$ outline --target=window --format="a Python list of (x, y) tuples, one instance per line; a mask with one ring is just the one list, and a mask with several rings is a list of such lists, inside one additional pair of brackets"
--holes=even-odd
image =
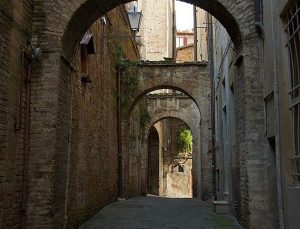
[(290, 72), (290, 89), (289, 93), (290, 99), (290, 110), (292, 119), (293, 137), (293, 141), (294, 157), (292, 158), (293, 164), (293, 179), (295, 184), (300, 185), (300, 12), (300, 5), (299, 1), (295, 1), (295, 2), (290, 8), (286, 15), (286, 26), (285, 30), (287, 37), (287, 41), (286, 46), (289, 52)]
[(180, 164), (178, 166), (178, 172), (183, 173), (184, 173), (184, 165)]

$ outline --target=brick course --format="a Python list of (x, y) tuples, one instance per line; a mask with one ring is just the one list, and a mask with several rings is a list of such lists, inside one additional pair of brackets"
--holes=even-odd
[(25, 187), (22, 183), (23, 177), (24, 152), (25, 130), (25, 115), (26, 97), (24, 93), (24, 89), (26, 85), (25, 79), (27, 74), (28, 66), (28, 62), (24, 61), (23, 70), (21, 67), (21, 55), (22, 51), (30, 51), (28, 48), (28, 42), (30, 42), (31, 30), (32, 1), (28, 0), (20, 1), (7, 1), (5, 0), (0, 2), (0, 228), (20, 228), (20, 211), (22, 199), (22, 192)]
[[(124, 11), (121, 6), (109, 12), (107, 15), (110, 24), (106, 25), (97, 20), (89, 30), (93, 33), (93, 40), (97, 53), (88, 55), (87, 64), (87, 72), (82, 73), (80, 57), (80, 48), (77, 49), (75, 65), (79, 67), (79, 71), (74, 76), (72, 80), (72, 124), (70, 132), (70, 150), (68, 176), (67, 201), (67, 228), (75, 228), (102, 207), (116, 200), (118, 196), (118, 155), (117, 114), (117, 79), (114, 60), (114, 54), (119, 46), (124, 50), (124, 54), (131, 59), (139, 58), (130, 39), (120, 41), (114, 40), (104, 40), (104, 44), (101, 44), (101, 35), (118, 34), (131, 34), (126, 20), (124, 20)], [(91, 78), (91, 83), (83, 84), (80, 78), (87, 75)]]

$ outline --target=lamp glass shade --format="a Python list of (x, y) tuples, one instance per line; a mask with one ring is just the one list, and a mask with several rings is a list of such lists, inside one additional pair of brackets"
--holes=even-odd
[(129, 12), (128, 15), (130, 24), (132, 31), (139, 31), (141, 21), (142, 13), (140, 12)]

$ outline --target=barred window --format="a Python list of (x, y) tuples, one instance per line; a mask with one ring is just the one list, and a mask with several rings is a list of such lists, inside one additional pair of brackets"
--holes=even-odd
[(293, 141), (294, 157), (292, 158), (293, 164), (293, 178), (295, 184), (300, 185), (300, 12), (300, 1), (296, 1), (290, 8), (286, 16), (286, 26), (285, 31), (287, 35), (287, 41), (286, 46), (289, 52), (290, 72), (290, 89), (289, 93), (290, 99), (290, 108), (292, 120), (293, 136)]

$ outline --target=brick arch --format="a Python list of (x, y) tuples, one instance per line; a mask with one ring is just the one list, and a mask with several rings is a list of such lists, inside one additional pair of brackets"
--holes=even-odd
[(147, 94), (153, 91), (161, 89), (171, 89), (176, 90), (182, 92), (192, 99), (200, 110), (201, 103), (201, 99), (207, 95), (207, 90), (201, 90), (200, 84), (203, 88), (210, 89), (210, 82), (209, 78), (208, 67), (206, 63), (200, 63), (171, 64), (152, 62), (145, 64), (141, 64), (139, 67), (139, 83), (138, 90), (135, 97), (133, 102), (130, 107), (129, 112), (129, 117), (134, 108), (140, 99)]
[[(63, 6), (68, 9), (68, 13), (62, 19), (65, 27), (63, 32), (62, 41), (62, 51), (64, 56), (70, 59), (72, 59), (74, 55), (74, 50), (80, 39), (92, 24), (96, 20), (102, 15), (121, 4), (125, 4), (131, 2), (131, 0), (73, 0), (71, 5), (70, 1), (62, 2)], [(238, 2), (234, 0), (182, 0), (188, 3), (193, 4), (203, 9), (215, 17), (225, 27), (233, 42), (237, 47), (242, 45), (242, 37), (246, 35), (249, 31), (244, 29), (249, 27), (248, 24), (252, 22), (254, 13), (248, 13), (246, 17), (241, 17), (241, 13), (245, 8), (253, 5), (250, 0)]]
[[(72, 63), (76, 45), (83, 34), (95, 20), (109, 10), (122, 3), (130, 2), (127, 0), (65, 0), (50, 2), (33, 0), (34, 6), (32, 33), (32, 46), (39, 45), (43, 52), (43, 58), (33, 69), (33, 75), (35, 79), (33, 87), (37, 92), (31, 102), (38, 108), (32, 110), (32, 117), (31, 128), (43, 137), (37, 137), (39, 143), (49, 146), (47, 150), (42, 150), (36, 144), (30, 148), (30, 162), (33, 168), (30, 172), (30, 194), (27, 214), (30, 226), (43, 225), (51, 225), (56, 228), (63, 227), (66, 215), (65, 206), (68, 155), (69, 149), (69, 131), (70, 127), (71, 81), (72, 73), (77, 70)], [(262, 49), (262, 42), (255, 30), (254, 1), (250, 0), (237, 1), (233, 0), (185, 0), (206, 10), (213, 15), (225, 26), (236, 46), (242, 45), (235, 67), (238, 71), (236, 100), (239, 104), (237, 123), (238, 128), (237, 135), (240, 154), (257, 155), (253, 145), (263, 148), (262, 137), (265, 133), (262, 123), (264, 123), (263, 79), (262, 64), (260, 60)], [(258, 209), (249, 208), (257, 199), (246, 198), (250, 200), (242, 203), (242, 216), (248, 224), (248, 210), (252, 213)], [(45, 165), (34, 159), (40, 157), (47, 158), (50, 164), (49, 178), (41, 178), (40, 170)], [(40, 185), (46, 183), (50, 188), (41, 194)], [(43, 224), (36, 216), (37, 211), (42, 212)], [(242, 182), (244, 186), (254, 187), (255, 183)], [(252, 116), (253, 106), (257, 112)], [(257, 130), (257, 134), (253, 136), (253, 130)], [(249, 226), (254, 222), (251, 217)], [(46, 203), (41, 207), (40, 202)], [(42, 98), (43, 103), (39, 102)], [(48, 213), (46, 217), (44, 212)]]

